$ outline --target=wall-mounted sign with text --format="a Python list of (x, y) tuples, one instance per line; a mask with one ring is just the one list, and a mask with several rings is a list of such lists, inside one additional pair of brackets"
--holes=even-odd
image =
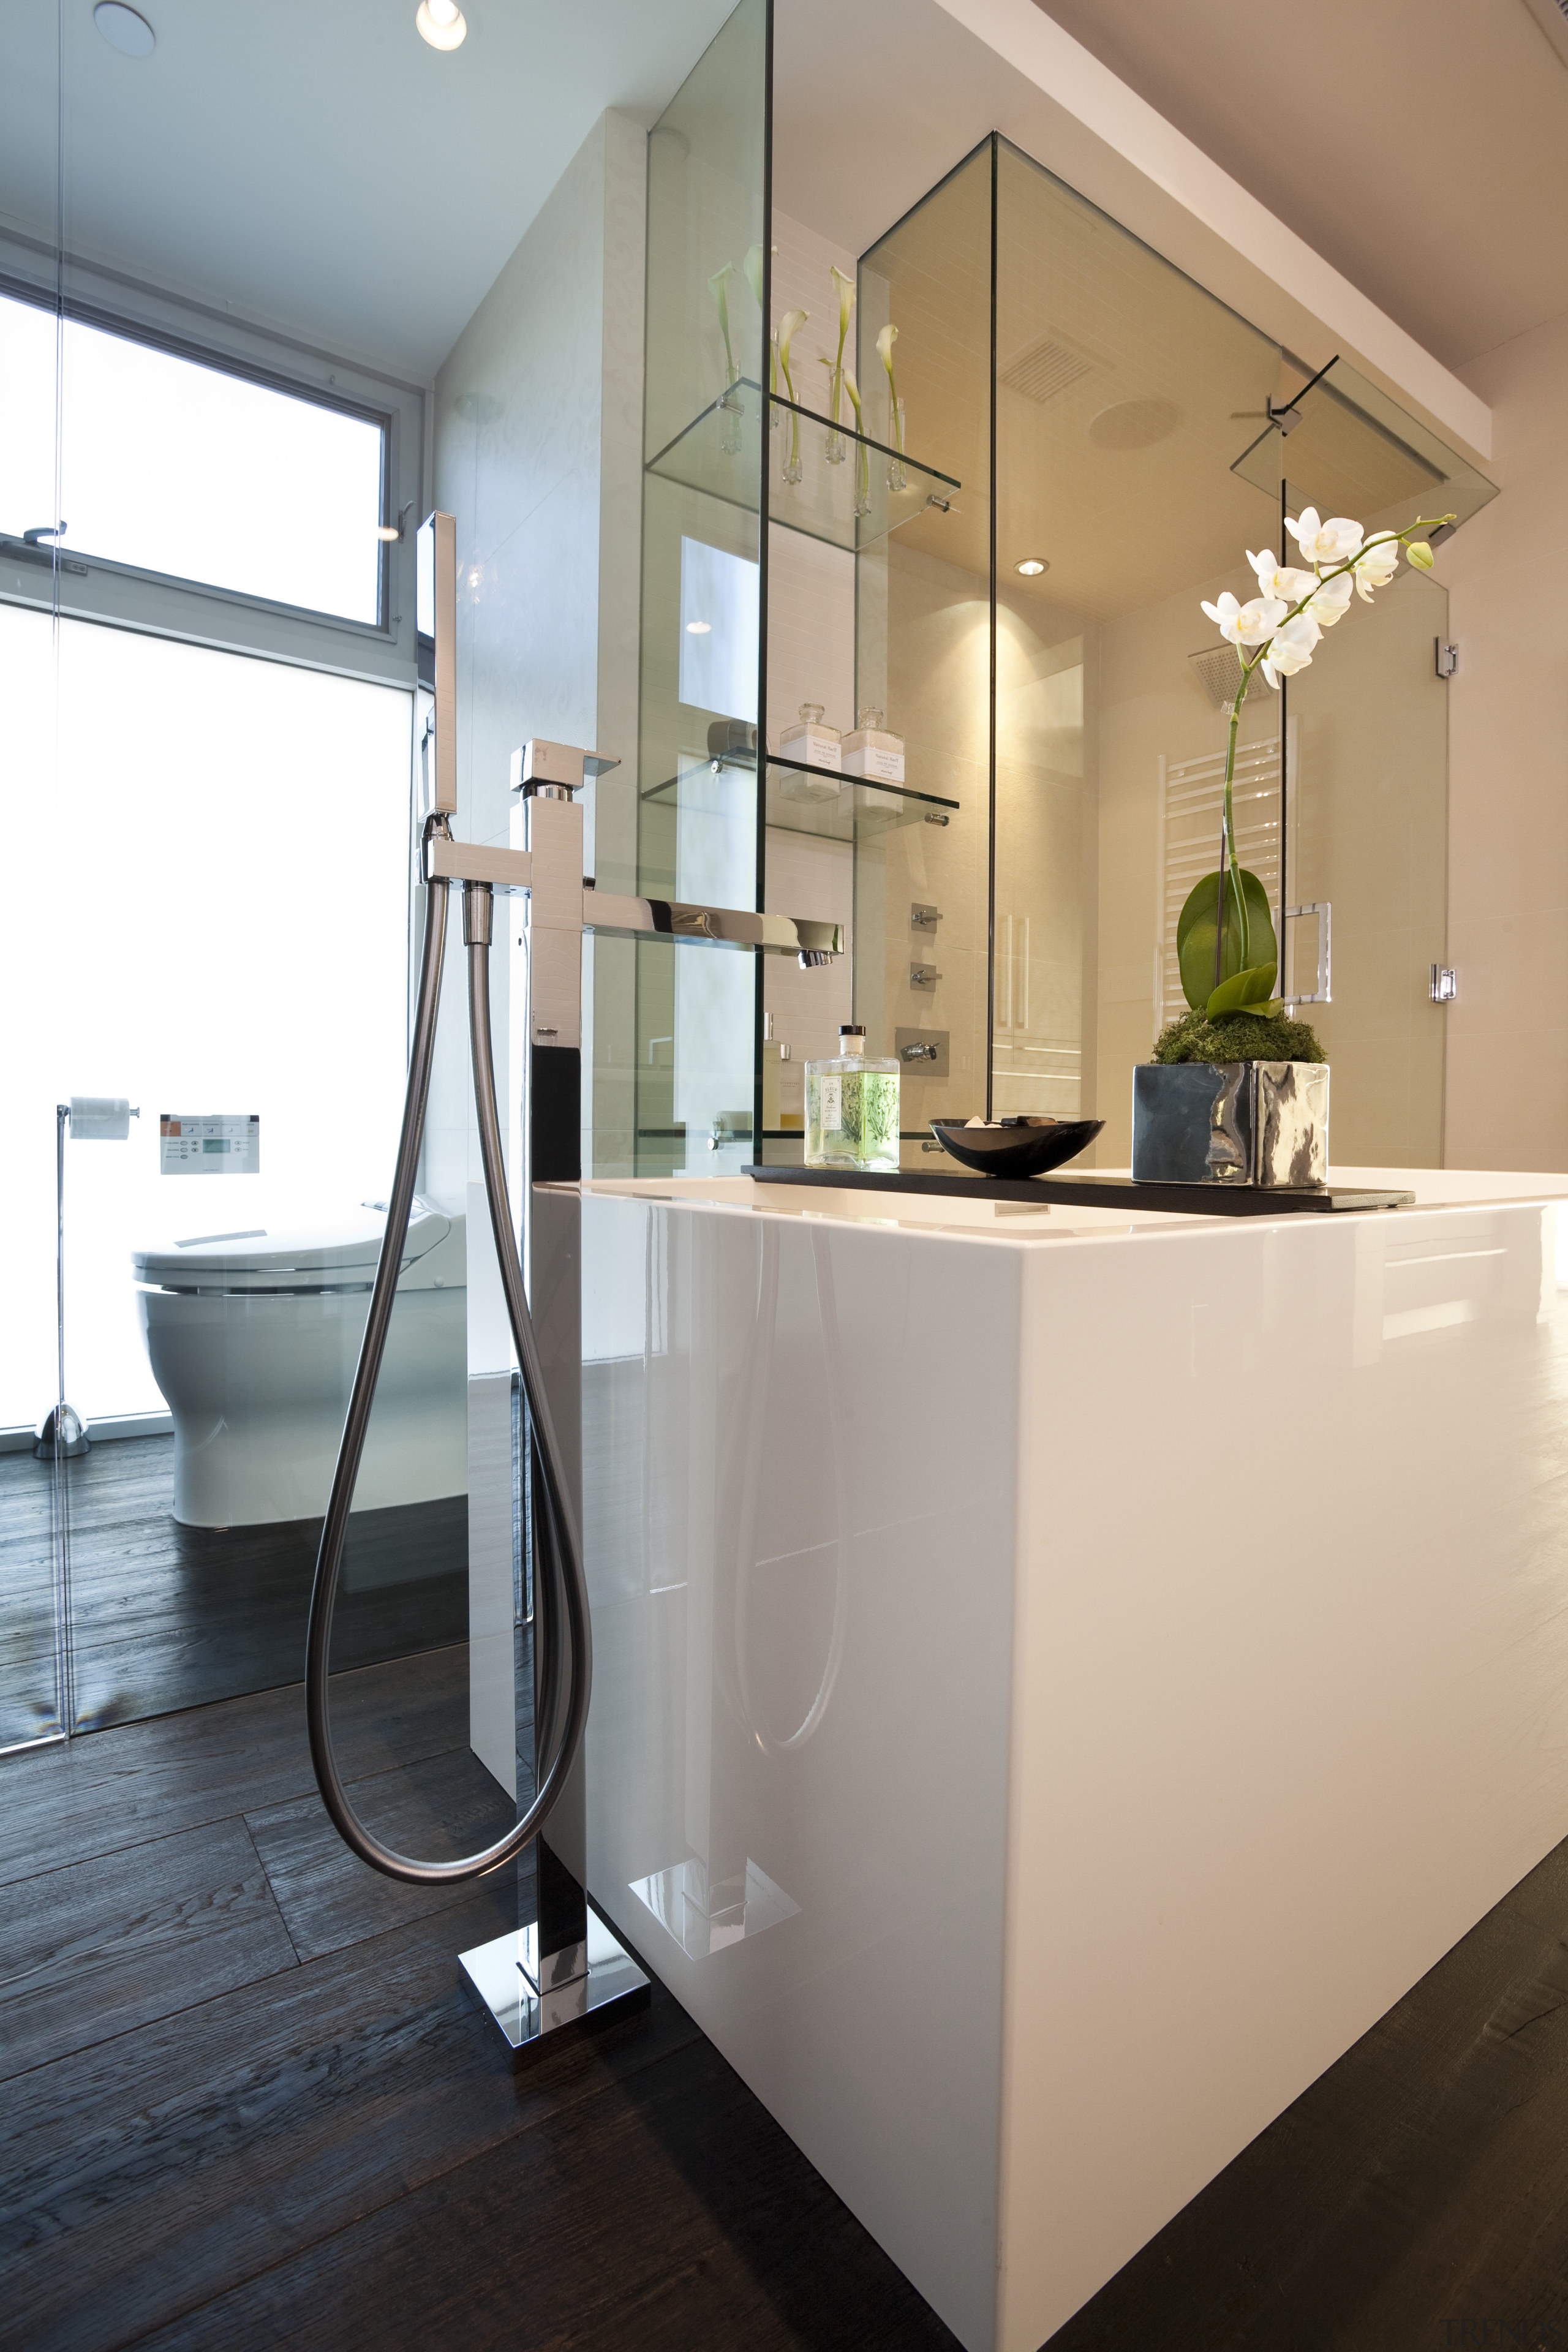
[(198, 1115), (160, 1114), (161, 1173), (167, 1174), (259, 1174), (259, 1115)]

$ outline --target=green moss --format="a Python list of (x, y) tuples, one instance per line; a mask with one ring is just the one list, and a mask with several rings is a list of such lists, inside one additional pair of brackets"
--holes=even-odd
[(1155, 1043), (1151, 1059), (1161, 1064), (1200, 1063), (1213, 1064), (1254, 1060), (1323, 1063), (1328, 1059), (1310, 1024), (1277, 1016), (1258, 1016), (1238, 1013), (1223, 1014), (1212, 1022), (1195, 1009), (1164, 1027)]

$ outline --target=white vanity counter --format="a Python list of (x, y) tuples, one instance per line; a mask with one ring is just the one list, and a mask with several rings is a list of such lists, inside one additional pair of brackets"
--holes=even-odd
[(1335, 1180), (1416, 1192), (1413, 1209), (1247, 1219), (1004, 1203), (701, 1179), (584, 1184), (584, 1494), (597, 1664), (588, 1739), (588, 1883), (596, 1899), (971, 2351), (1034, 2349), (1568, 1832), (1568, 1299), (1557, 1287), (1557, 1211), (1568, 1177), (1339, 1170)]

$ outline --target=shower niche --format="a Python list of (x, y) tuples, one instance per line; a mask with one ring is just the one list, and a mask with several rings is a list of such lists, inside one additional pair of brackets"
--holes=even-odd
[[(1173, 920), (1190, 882), (1213, 861), (1225, 724), (1202, 598), (1253, 589), (1244, 551), (1280, 546), (1283, 513), (1309, 501), (1375, 525), (1483, 503), (1492, 487), (1344, 363), (1314, 373), (1000, 136), (934, 164), (930, 194), (860, 251), (834, 240), (835, 191), (816, 174), (809, 223), (773, 204), (772, 16), (763, 0), (742, 0), (649, 136), (638, 762), (601, 787), (595, 828), (600, 880), (659, 898), (752, 906), (842, 923), (848, 954), (818, 969), (647, 940), (607, 950), (596, 1054), (629, 1076), (626, 1113), (595, 1139), (596, 1171), (716, 1175), (803, 1156), (805, 1060), (835, 1052), (840, 1022), (862, 1023), (868, 1052), (901, 1060), (901, 1162), (957, 1172), (931, 1134), (931, 1119), (1028, 1112), (1105, 1118), (1099, 1164), (1126, 1164), (1131, 1069), (1173, 1013)], [(1440, 1160), (1442, 1026), (1417, 983), (1445, 951), (1447, 716), (1428, 651), (1447, 620), (1440, 583), (1411, 575), (1353, 620), (1358, 655), (1248, 702), (1243, 723), (1242, 845), (1277, 903), (1335, 902), (1335, 1000), (1320, 1023), (1335, 1065), (1335, 1139), (1348, 1159), (1419, 1166)], [(1295, 923), (1302, 993), (1310, 989), (1311, 925)], [(849, 774), (862, 720), (884, 740)]]

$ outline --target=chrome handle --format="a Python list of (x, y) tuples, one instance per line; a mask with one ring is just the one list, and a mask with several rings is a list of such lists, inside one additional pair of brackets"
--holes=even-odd
[(1314, 992), (1296, 993), (1281, 997), (1280, 1002), (1292, 1007), (1306, 1003), (1328, 1003), (1331, 1002), (1331, 901), (1316, 901), (1281, 909), (1281, 924), (1291, 919), (1314, 915), (1320, 918)]
[(939, 1058), (939, 1049), (935, 1045), (914, 1043), (907, 1045), (901, 1049), (901, 1058), (907, 1062), (927, 1059), (933, 1061)]

